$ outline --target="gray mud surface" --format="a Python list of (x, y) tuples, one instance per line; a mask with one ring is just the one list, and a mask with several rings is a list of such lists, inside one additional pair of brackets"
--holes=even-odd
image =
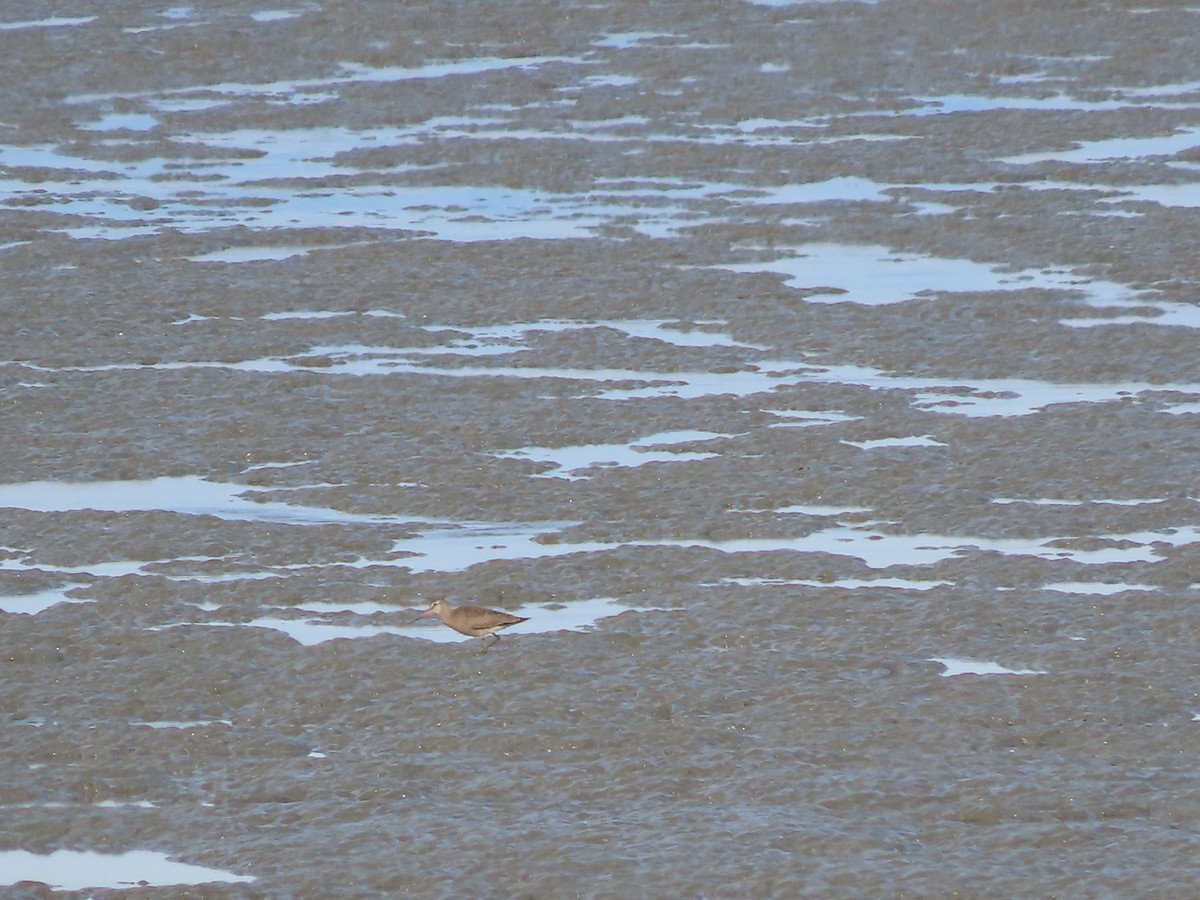
[[(743, 2), (506, 3), (295, 3), (267, 17), (261, 4), (0, 4), (0, 22), (94, 16), (90, 21), (0, 29), (0, 603), (0, 741), (0, 850), (152, 850), (256, 881), (54, 893), (82, 897), (1183, 897), (1200, 884), (1200, 597), (1198, 221), (1200, 98), (1200, 13), (1179, 3)], [(631, 609), (584, 630), (506, 635), (492, 651), (397, 633), (429, 596), (537, 614), (544, 606), (610, 598)], [(298, 519), (182, 508), (95, 508), (3, 499), (5, 487), (30, 482), (136, 482), (159, 477), (228, 485), (248, 502), (302, 506)], [(781, 270), (809, 245), (875, 247), (898, 256), (896, 294), (868, 303), (843, 287), (853, 262), (803, 282)], [(629, 443), (675, 431), (679, 460), (559, 470), (529, 450)], [(499, 522), (494, 535), (426, 566), (429, 530)], [(932, 260), (973, 261), (978, 287), (921, 281)], [(302, 643), (278, 622), (348, 627), (362, 636)], [(953, 675), (939, 658), (1044, 674)], [(535, 552), (505, 558), (497, 547), (532, 522)], [(19, 613), (17, 600), (58, 590), (67, 602)], [(3, 896), (51, 896), (28, 881)]]

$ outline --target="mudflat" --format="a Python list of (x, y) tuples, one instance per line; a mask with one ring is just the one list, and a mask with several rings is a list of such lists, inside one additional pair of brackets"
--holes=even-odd
[[(63, 16), (0, 2), (0, 889), (7, 896), (381, 897), (1180, 897), (1200, 881), (1200, 697), (1195, 680), (1200, 614), (1200, 258), (1200, 14), (1190, 6), (933, 1), (516, 3), (221, 4), (216, 8), (82, 2)], [(413, 616), (439, 596), (524, 617), (494, 648)]]

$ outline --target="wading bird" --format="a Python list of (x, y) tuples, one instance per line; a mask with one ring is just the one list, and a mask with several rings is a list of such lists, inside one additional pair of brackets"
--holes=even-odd
[[(486, 652), (492, 644), (498, 642), (499, 636), (496, 632), (521, 622), (527, 621), (527, 617), (520, 617), (501, 611), (474, 606), (451, 607), (443, 597), (432, 600), (428, 608), (414, 620), (434, 616), (438, 617), (445, 625), (462, 634), (482, 638), (482, 648), (480, 652)], [(487, 637), (495, 639), (489, 644)]]

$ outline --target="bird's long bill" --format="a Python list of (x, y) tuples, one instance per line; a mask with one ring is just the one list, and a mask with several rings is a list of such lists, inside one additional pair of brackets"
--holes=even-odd
[(426, 610), (410, 620), (404, 623), (406, 625), (414, 624), (423, 618), (425, 618), (436, 614), (431, 606), (430, 608)]

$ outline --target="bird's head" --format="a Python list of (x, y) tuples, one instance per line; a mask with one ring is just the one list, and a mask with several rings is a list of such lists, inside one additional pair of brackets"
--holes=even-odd
[(445, 598), (439, 597), (431, 600), (427, 609), (417, 618), (423, 618), (435, 616), (440, 618), (450, 610)]

